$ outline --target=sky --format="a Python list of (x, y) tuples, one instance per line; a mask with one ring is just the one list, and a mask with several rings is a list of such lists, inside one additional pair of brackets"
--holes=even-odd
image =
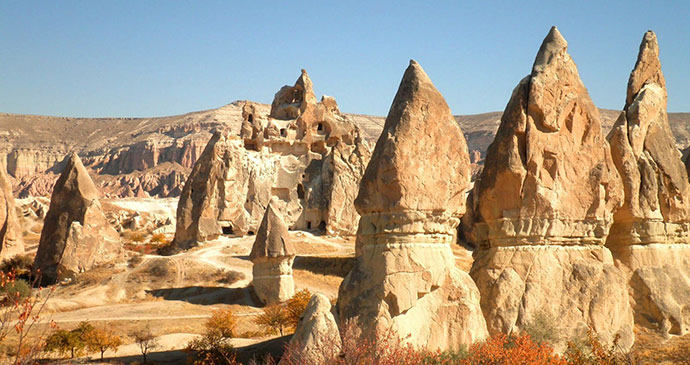
[(324, 94), (334, 96), (343, 112), (386, 116), (409, 59), (417, 60), (446, 99), (454, 114), (472, 114), (503, 110), (512, 91), (522, 77), (529, 73), (540, 43), (554, 24), (568, 41), (570, 53), (595, 104), (601, 108), (620, 109), (624, 104), (627, 79), (634, 65), (642, 35), (650, 28), (657, 33), (669, 96), (668, 107), (670, 112), (690, 112), (690, 4), (686, 1), (481, 1), (260, 1), (51, 1), (1, 0), (0, 5), (0, 112), (79, 117), (145, 117), (173, 115), (219, 107), (238, 99), (269, 103), (280, 86), (293, 84), (304, 67), (310, 74), (317, 96)]

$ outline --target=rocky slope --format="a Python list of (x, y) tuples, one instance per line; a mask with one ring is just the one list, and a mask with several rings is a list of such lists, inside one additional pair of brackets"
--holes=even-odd
[[(69, 152), (76, 150), (106, 196), (134, 197), (145, 193), (152, 196), (167, 197), (178, 196), (193, 164), (200, 155), (215, 129), (226, 129), (238, 135), (241, 131), (243, 101), (236, 101), (219, 108), (174, 116), (147, 118), (74, 118), (0, 113), (0, 164), (5, 165), (14, 187), (14, 193), (20, 197), (35, 196), (50, 196), (53, 185), (63, 167), (62, 159)], [(471, 161), (481, 163), (500, 123), (501, 112), (492, 112), (475, 115), (459, 115), (455, 117), (463, 131), (470, 151), (480, 151)], [(679, 149), (684, 149), (690, 145), (690, 113), (669, 113), (668, 117)], [(353, 114), (345, 114), (361, 128), (366, 139), (374, 144), (383, 127), (384, 117)], [(601, 109), (603, 133), (608, 133), (620, 111)], [(268, 113), (271, 105), (252, 103)]]

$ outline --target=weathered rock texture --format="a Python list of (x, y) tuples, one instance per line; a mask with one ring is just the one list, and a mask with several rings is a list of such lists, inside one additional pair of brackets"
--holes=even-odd
[(359, 127), (340, 113), (333, 98), (323, 97), (321, 102), (316, 103), (308, 76), (304, 70), (294, 86), (285, 86), (277, 93), (270, 115), (263, 114), (259, 105), (248, 102), (243, 106), (243, 123), (239, 138), (229, 132), (216, 132), (195, 165), (181, 194), (177, 215), (177, 232), (170, 251), (186, 249), (223, 234), (244, 234), (256, 231), (269, 201), (274, 197), (276, 207), (281, 211), (288, 226), (293, 229), (326, 230), (331, 234), (354, 235), (358, 216), (353, 206), (358, 186), (371, 153), (368, 142), (361, 137)]
[(290, 341), (290, 347), (292, 350), (281, 358), (281, 364), (291, 363), (292, 364), (315, 365), (327, 364), (329, 360), (335, 359), (340, 352), (342, 347), (342, 343), (338, 326), (334, 315), (333, 315), (330, 301), (325, 295), (317, 293), (312, 296), (306, 308)]
[(24, 252), (24, 245), (22, 235), (22, 230), (17, 217), (11, 182), (3, 170), (0, 166), (0, 260), (11, 257)]
[(412, 60), (405, 73), (361, 183), (355, 206), (361, 215), (356, 244), (357, 261), (353, 270), (346, 276), (339, 290), (338, 306), (341, 323), (355, 317), (364, 331), (374, 336), (383, 335), (390, 329), (415, 346), (445, 349), (475, 342), (486, 337), (486, 325), (479, 306), (479, 293), (470, 276), (456, 268), (450, 246), (455, 240), (455, 230), (465, 209), (464, 196), (470, 181), (469, 155), (462, 132), (454, 120), (446, 103), (419, 64)]
[(625, 107), (608, 137), (614, 162), (621, 176), (625, 192), (624, 205), (614, 214), (614, 222), (607, 243), (617, 261), (631, 276), (636, 321), (669, 333), (681, 335), (690, 332), (690, 239), (690, 182), (672, 133), (666, 112), (667, 92), (659, 58), (659, 49), (656, 36), (653, 31), (647, 31), (642, 41), (636, 64), (629, 78)]
[(296, 253), (289, 237), (288, 229), (280, 214), (276, 209), (273, 202), (269, 203), (258, 231), (249, 257), (253, 264), (253, 284), (256, 295), (263, 303), (269, 305), (284, 301), (294, 296), (294, 282), (292, 274), (292, 267)]
[(34, 270), (39, 269), (42, 277), (42, 283), (52, 283), (59, 279), (91, 268), (98, 264), (115, 261), (123, 256), (123, 252), (119, 235), (108, 222), (102, 210), (98, 197), (98, 191), (77, 154), (72, 154), (67, 157), (64, 169), (53, 190), (49, 209), (46, 216), (34, 264)]
[(601, 129), (599, 115), (579, 77), (576, 66), (567, 52), (567, 43), (554, 26), (546, 37), (537, 55), (531, 74), (523, 79), (515, 89), (503, 115), (495, 140), (488, 149), (484, 168), (470, 199), (470, 210), (464, 221), (465, 237), (478, 245), (471, 273), (482, 294), (482, 307), (490, 333), (511, 332), (523, 328), (539, 312), (544, 311), (558, 319), (564, 335), (572, 335), (590, 325), (608, 342), (617, 334), (621, 336), (623, 346), (632, 346), (632, 313), (628, 302), (626, 282), (623, 274), (614, 266), (610, 251), (603, 246), (611, 224), (613, 212), (622, 200), (621, 184)]

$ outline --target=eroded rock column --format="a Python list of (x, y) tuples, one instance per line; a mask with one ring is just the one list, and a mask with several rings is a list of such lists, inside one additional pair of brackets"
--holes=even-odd
[(685, 335), (690, 329), (690, 185), (685, 167), (681, 159), (669, 124), (666, 110), (667, 92), (659, 58), (659, 49), (656, 36), (651, 30), (643, 36), (636, 64), (629, 78), (625, 107), (608, 137), (614, 162), (622, 178), (625, 194), (624, 205), (614, 214), (614, 222), (607, 243), (619, 265), (630, 277), (636, 322), (667, 334)]
[(608, 145), (602, 133), (599, 114), (579, 77), (576, 66), (567, 51), (567, 43), (554, 26), (543, 42), (534, 62), (531, 74), (523, 79), (514, 90), (503, 115), (495, 140), (488, 149), (484, 168), (471, 199), (469, 232), (464, 232), (478, 247), (471, 273), (481, 292), (481, 303), (490, 333), (520, 331), (541, 311), (558, 319), (556, 325), (564, 336), (577, 336), (590, 325), (608, 342), (620, 334), (622, 347), (630, 347), (633, 342), (633, 321), (627, 293), (627, 282), (622, 272), (614, 266), (611, 252), (604, 246), (613, 218), (613, 211), (620, 206), (623, 194), (619, 177), (613, 163)]
[(403, 77), (369, 164), (363, 176), (355, 206), (361, 215), (356, 242), (357, 263), (341, 284), (338, 301), (340, 324), (349, 319), (355, 319), (364, 331), (374, 335), (384, 335), (390, 328), (413, 346), (446, 349), (472, 343), (487, 337), (486, 325), (479, 306), (479, 292), (469, 275), (456, 268), (450, 246), (455, 240), (456, 228), (465, 209), (464, 194), (469, 187), (470, 175), (469, 157), (465, 140), (444, 99), (417, 62), (411, 61)]

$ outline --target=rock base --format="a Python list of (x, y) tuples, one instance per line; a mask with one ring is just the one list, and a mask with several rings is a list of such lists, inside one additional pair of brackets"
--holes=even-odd
[(557, 319), (555, 326), (562, 342), (555, 347), (560, 348), (568, 339), (581, 336), (590, 325), (605, 343), (611, 343), (618, 336), (618, 345), (627, 351), (634, 343), (633, 324), (633, 314), (629, 302), (626, 275), (614, 265), (611, 253), (607, 248), (600, 246), (566, 247), (540, 245), (536, 246), (502, 247), (478, 251), (470, 274), (475, 281), (481, 293), (481, 303), (490, 333), (515, 333), (523, 330), (538, 314), (543, 313)]

